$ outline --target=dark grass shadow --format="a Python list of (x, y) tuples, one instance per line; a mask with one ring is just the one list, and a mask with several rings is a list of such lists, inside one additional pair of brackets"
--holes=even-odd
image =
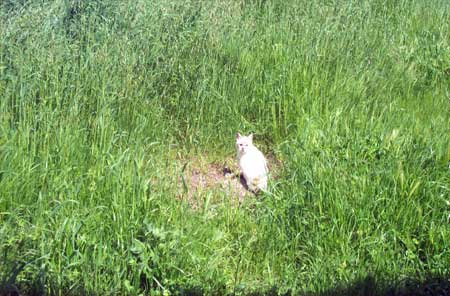
[(304, 294), (310, 296), (327, 296), (338, 295), (361, 296), (406, 296), (410, 295), (427, 296), (450, 296), (450, 277), (437, 277), (431, 276), (423, 280), (409, 278), (399, 281), (393, 283), (389, 283), (377, 281), (374, 277), (369, 276), (367, 277), (356, 281), (348, 285), (338, 286), (320, 293), (310, 293)]
[[(441, 277), (431, 276), (423, 280), (409, 278), (399, 281), (391, 283), (387, 283), (382, 281), (378, 281), (372, 275), (348, 284), (339, 285), (325, 291), (316, 293), (308, 292), (303, 292), (295, 293), (291, 291), (282, 292), (275, 286), (264, 291), (247, 293), (243, 291), (236, 293), (228, 294), (214, 293), (214, 295), (232, 295), (261, 296), (341, 296), (428, 296), (450, 296), (450, 276), (446, 277)], [(201, 288), (194, 289), (178, 290), (179, 295), (190, 295), (188, 296), (207, 295)]]
[(358, 280), (352, 283), (340, 285), (324, 291), (315, 293), (310, 292), (298, 293), (287, 292), (280, 294), (275, 287), (267, 291), (256, 293), (246, 294), (253, 296), (274, 296), (276, 295), (291, 296), (297, 295), (302, 296), (385, 296), (450, 296), (450, 277), (436, 277), (432, 276), (423, 280), (414, 279), (410, 278), (391, 283), (387, 283), (382, 281), (377, 281), (373, 276), (368, 276), (368, 277)]
[[(341, 296), (428, 296), (450, 296), (450, 277), (430, 277), (424, 280), (410, 279), (406, 279), (389, 284), (384, 282), (377, 281), (374, 277), (370, 276), (345, 285), (339, 285), (323, 292), (315, 293), (310, 293), (306, 292), (294, 293), (291, 291), (281, 292), (276, 286), (264, 291), (247, 293), (243, 291), (230, 294), (214, 293), (214, 295), (232, 295), (261, 296)], [(179, 289), (174, 290), (176, 295), (196, 296), (209, 294), (203, 292), (202, 288), (186, 289)]]
[[(376, 280), (374, 276), (370, 276), (348, 284), (339, 285), (325, 291), (316, 293), (301, 292), (297, 293), (290, 291), (282, 292), (275, 286), (267, 290), (256, 292), (250, 292), (241, 291), (229, 294), (225, 293), (225, 287), (213, 292), (207, 292), (201, 287), (186, 287), (177, 286), (168, 287), (172, 295), (201, 296), (199, 295), (238, 295), (261, 296), (292, 296), (296, 295), (303, 296), (332, 296), (336, 295), (351, 296), (446, 296), (450, 296), (450, 276), (446, 277), (439, 277), (431, 276), (423, 280), (419, 280), (410, 278), (391, 283)], [(24, 287), (17, 285), (0, 285), (0, 296), (7, 296), (50, 295), (54, 295), (45, 293), (46, 290), (40, 285), (35, 285)], [(153, 285), (146, 285), (142, 288), (146, 291), (145, 295), (150, 295), (151, 290), (158, 289)], [(68, 291), (63, 295), (95, 295), (83, 292), (74, 293), (74, 291)], [(252, 288), (258, 289), (257, 286)]]

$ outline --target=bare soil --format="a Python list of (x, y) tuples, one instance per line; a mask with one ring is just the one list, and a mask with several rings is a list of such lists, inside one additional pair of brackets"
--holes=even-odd
[(208, 191), (225, 191), (230, 200), (241, 203), (245, 198), (254, 194), (248, 190), (244, 178), (240, 176), (239, 171), (226, 166), (215, 163), (200, 163), (196, 160), (191, 160), (184, 164), (183, 171), (180, 178), (180, 187), (182, 193), (180, 198), (188, 201), (193, 208), (198, 208), (199, 204), (198, 198), (204, 193)]
[[(202, 193), (211, 192), (225, 192), (227, 197), (232, 201), (237, 203), (241, 203), (247, 198), (251, 198), (256, 195), (248, 189), (245, 179), (240, 173), (238, 166), (235, 159), (231, 158), (224, 159), (222, 163), (213, 162), (209, 163), (202, 159), (191, 157), (179, 160), (182, 164), (181, 174), (179, 180), (179, 199), (185, 200), (195, 209), (199, 207), (202, 202), (201, 199)], [(276, 178), (277, 173), (282, 164), (271, 155), (268, 160), (272, 178)]]

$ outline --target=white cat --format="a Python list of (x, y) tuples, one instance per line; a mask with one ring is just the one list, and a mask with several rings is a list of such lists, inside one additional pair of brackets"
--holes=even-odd
[(248, 136), (243, 136), (239, 133), (237, 133), (236, 138), (237, 156), (240, 169), (246, 181), (249, 190), (256, 192), (260, 190), (265, 191), (267, 190), (268, 172), (267, 162), (262, 152), (258, 148), (253, 145), (253, 133)]

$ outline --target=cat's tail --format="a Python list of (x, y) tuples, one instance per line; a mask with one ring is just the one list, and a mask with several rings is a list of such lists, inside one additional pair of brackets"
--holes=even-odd
[(268, 180), (267, 176), (261, 176), (263, 177), (258, 177), (253, 180), (252, 182), (252, 186), (253, 190), (255, 193), (262, 192), (267, 192), (267, 186)]

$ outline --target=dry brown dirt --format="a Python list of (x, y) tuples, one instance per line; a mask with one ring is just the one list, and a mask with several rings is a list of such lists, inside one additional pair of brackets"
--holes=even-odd
[[(229, 200), (238, 204), (243, 202), (247, 198), (254, 198), (255, 194), (247, 189), (245, 180), (240, 174), (238, 166), (235, 159), (231, 157), (223, 160), (221, 163), (217, 162), (208, 162), (203, 159), (192, 157), (188, 158), (179, 159), (181, 169), (181, 173), (179, 179), (179, 199), (187, 201), (194, 209), (198, 208), (202, 202), (201, 198), (205, 192), (224, 192)], [(276, 160), (274, 156), (269, 156), (268, 159), (271, 178), (275, 178), (279, 171), (280, 166), (280, 162)]]

